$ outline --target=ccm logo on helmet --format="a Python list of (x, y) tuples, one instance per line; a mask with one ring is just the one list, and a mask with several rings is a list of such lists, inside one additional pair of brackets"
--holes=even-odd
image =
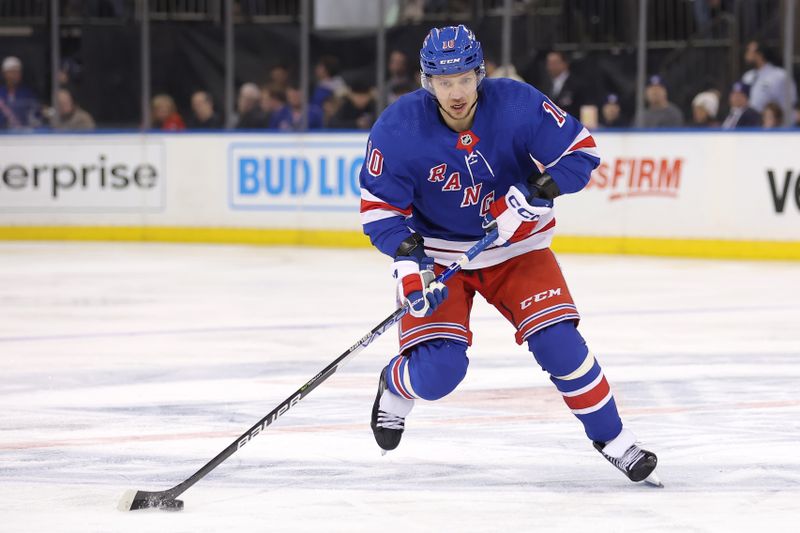
[(555, 289), (550, 289), (536, 294), (532, 296), (527, 298), (521, 302), (520, 306), (523, 310), (531, 306), (535, 302), (539, 302), (545, 300), (554, 296), (561, 296), (561, 288), (557, 288)]
[(450, 64), (459, 63), (461, 60), (461, 58), (454, 58), (452, 59), (447, 59), (441, 60), (440, 59), (439, 64)]

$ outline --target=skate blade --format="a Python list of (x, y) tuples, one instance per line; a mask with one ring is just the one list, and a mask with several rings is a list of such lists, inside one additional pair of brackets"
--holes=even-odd
[(648, 477), (644, 479), (644, 482), (649, 485), (658, 488), (665, 488), (659, 477), (654, 470)]
[(387, 450), (383, 449), (381, 449), (381, 455), (382, 457), (386, 455), (387, 454)]

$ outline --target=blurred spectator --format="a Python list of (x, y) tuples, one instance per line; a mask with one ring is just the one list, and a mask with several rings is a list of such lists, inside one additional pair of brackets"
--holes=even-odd
[(376, 103), (373, 94), (373, 90), (368, 83), (359, 80), (352, 84), (350, 92), (343, 101), (340, 107), (336, 113), (332, 118), (330, 124), (332, 128), (341, 129), (354, 129), (369, 130), (376, 119)]
[(283, 63), (279, 63), (270, 68), (268, 84), (270, 87), (274, 87), (285, 92), (289, 84), (290, 74), (288, 66)]
[(502, 65), (501, 67), (493, 56), (484, 56), (484, 63), (486, 75), (487, 78), (505, 78), (512, 79), (523, 82), (525, 81), (519, 74), (516, 68), (513, 64), (508, 66)]
[(599, 120), (599, 111), (598, 106), (594, 105), (585, 105), (580, 108), (579, 120), (586, 128), (593, 129), (600, 127)]
[(330, 96), (343, 97), (347, 92), (347, 85), (339, 74), (339, 66), (340, 62), (337, 57), (330, 55), (325, 55), (320, 58), (315, 67), (315, 75), (317, 83), (310, 100), (312, 104), (319, 106)]
[(796, 127), (800, 128), (800, 105), (793, 110), (793, 116), (794, 118), (793, 123), (794, 127)]
[[(290, 84), (286, 92), (287, 105), (282, 108), (273, 118), (272, 125), (283, 131), (303, 131), (302, 124), (303, 108), (302, 95), (300, 90), (295, 84)], [(319, 105), (312, 104), (308, 104), (308, 129), (317, 129), (322, 128), (323, 122), (323, 112)]]
[(282, 109), (287, 106), (286, 90), (276, 86), (264, 86), (261, 90), (261, 95), (260, 108), (266, 113), (269, 118), (269, 128), (273, 129), (277, 128), (277, 118)]
[(182, 117), (178, 114), (175, 103), (172, 97), (166, 94), (158, 94), (153, 97), (151, 102), (152, 124), (152, 128), (157, 129), (173, 131), (183, 130), (186, 128)]
[(426, 0), (404, 0), (402, 10), (400, 17), (400, 22), (406, 24), (412, 24), (419, 23), (424, 19), (425, 5)]
[(55, 125), (55, 129), (60, 130), (76, 131), (83, 130), (91, 130), (95, 129), (95, 123), (90, 114), (78, 106), (74, 100), (72, 93), (68, 89), (62, 88), (57, 91), (55, 108), (58, 118)]
[(766, 129), (782, 128), (784, 125), (784, 118), (782, 109), (778, 103), (771, 102), (766, 105), (762, 114), (762, 126)]
[(600, 126), (606, 128), (619, 128), (626, 127), (627, 123), (623, 118), (618, 96), (612, 93), (607, 96), (601, 108)]
[(398, 98), (408, 93), (413, 92), (419, 88), (419, 84), (413, 81), (409, 81), (403, 84), (399, 84), (395, 86), (395, 90)]
[(486, 77), (491, 78), (498, 66), (497, 62), (494, 57), (486, 54), (484, 56), (484, 62)]
[(692, 127), (719, 127), (719, 121), (716, 119), (719, 108), (719, 95), (716, 91), (711, 90), (698, 93), (692, 101)]
[(584, 93), (584, 89), (579, 80), (571, 75), (569, 68), (569, 63), (566, 56), (563, 52), (554, 51), (547, 54), (546, 61), (546, 68), (550, 81), (549, 85), (544, 92), (550, 97), (552, 101), (562, 109), (575, 117), (579, 116), (581, 106), (586, 103)]
[[(797, 102), (797, 93), (795, 83), (787, 75), (785, 70), (772, 64), (768, 59), (762, 45), (757, 41), (750, 41), (747, 45), (744, 58), (746, 65), (753, 68), (743, 75), (742, 82), (750, 86), (750, 107), (761, 113), (767, 104), (772, 101), (780, 104), (784, 112), (784, 116), (788, 115)], [(787, 81), (789, 85), (789, 101), (787, 105), (786, 99)]]
[(201, 90), (193, 93), (191, 97), (191, 102), (192, 114), (188, 121), (188, 127), (191, 129), (223, 129), (223, 120), (215, 111), (212, 96), (206, 91)]
[(749, 87), (745, 84), (741, 82), (735, 82), (732, 87), (729, 96), (730, 112), (721, 125), (723, 129), (730, 129), (748, 127), (756, 127), (761, 126), (761, 117), (758, 111), (749, 106)]
[(76, 58), (63, 58), (57, 77), (59, 86), (73, 91), (79, 83), (81, 79), (83, 69), (81, 63)]
[(645, 96), (647, 103), (647, 107), (641, 117), (637, 117), (636, 126), (647, 128), (680, 127), (684, 125), (684, 119), (681, 111), (676, 105), (668, 100), (668, 93), (661, 76), (654, 75), (649, 78), (645, 92)]
[(240, 129), (265, 129), (269, 127), (270, 119), (268, 115), (261, 107), (261, 94), (257, 85), (253, 83), (245, 83), (240, 88), (237, 103), (238, 118), (236, 123), (235, 128)]
[(269, 115), (271, 115), (273, 107), (273, 103), (269, 85), (265, 84), (260, 87), (260, 98), (259, 105), (262, 111), (263, 111)]
[(386, 101), (387, 105), (392, 103), (398, 99), (403, 93), (401, 89), (405, 89), (408, 85), (414, 82), (409, 72), (407, 55), (399, 50), (391, 51), (388, 62), (388, 77), (386, 81), (387, 100)]
[(3, 83), (0, 87), (0, 129), (38, 126), (40, 122), (38, 115), (39, 107), (39, 102), (32, 90), (22, 84), (22, 63), (17, 57), (7, 56), (2, 63)]
[(333, 128), (332, 121), (337, 112), (341, 106), (343, 100), (331, 95), (330, 97), (325, 100), (322, 105), (323, 117), (323, 128)]
[(285, 104), (285, 96), (278, 98), (276, 94), (283, 92), (282, 90), (273, 87), (269, 85), (262, 85), (260, 88), (260, 95), (259, 106), (262, 111), (266, 114), (268, 127), (272, 127), (271, 125), (275, 112)]
[(494, 78), (503, 78), (512, 79), (524, 83), (525, 81), (518, 73), (515, 66), (512, 64), (508, 65), (497, 66), (490, 75), (487, 70), (487, 77)]

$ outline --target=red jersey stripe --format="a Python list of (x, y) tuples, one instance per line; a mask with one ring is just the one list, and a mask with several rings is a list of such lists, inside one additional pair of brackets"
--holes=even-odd
[(593, 148), (597, 146), (592, 136), (590, 135), (577, 143), (571, 147), (568, 151), (574, 151), (578, 150), (582, 148)]
[(399, 208), (390, 204), (383, 202), (377, 202), (365, 200), (361, 200), (360, 212), (364, 212), (372, 210), (379, 209), (394, 211), (401, 213), (406, 216), (410, 216), (412, 212), (411, 206), (405, 209)]

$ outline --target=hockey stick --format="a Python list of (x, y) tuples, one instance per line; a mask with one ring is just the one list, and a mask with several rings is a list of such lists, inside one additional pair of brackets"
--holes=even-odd
[[(182, 510), (184, 501), (175, 499), (213, 470), (220, 464), (263, 431), (338, 370), (341, 365), (361, 351), (400, 320), (408, 312), (409, 303), (396, 310), (305, 384), (239, 437), (220, 453), (187, 479), (172, 488), (162, 491), (153, 491), (129, 490), (124, 493), (118, 505), (119, 510), (126, 511), (149, 508), (157, 508), (165, 510)], [(468, 250), (437, 277), (436, 281), (444, 283), (473, 259), (497, 238), (497, 230), (495, 229)]]

